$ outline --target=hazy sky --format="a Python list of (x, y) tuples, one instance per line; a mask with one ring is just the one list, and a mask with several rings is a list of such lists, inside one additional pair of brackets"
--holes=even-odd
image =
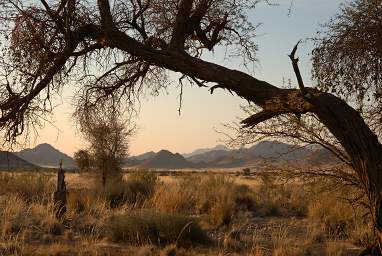
[[(141, 101), (140, 111), (137, 120), (138, 129), (136, 134), (130, 141), (130, 153), (134, 155), (153, 150), (167, 149), (173, 152), (187, 153), (197, 148), (215, 146), (224, 137), (214, 131), (221, 128), (223, 123), (235, 120), (237, 116), (244, 116), (239, 106), (247, 103), (225, 91), (216, 90), (212, 96), (207, 89), (185, 86), (183, 94), (183, 105), (180, 117), (177, 112), (179, 105), (179, 89), (174, 86), (157, 97), (146, 98)], [(255, 76), (261, 80), (265, 80), (276, 85), (281, 85), (284, 78), (291, 78), (294, 83), (294, 76), (290, 61), (287, 55), (298, 40), (314, 36), (320, 24), (327, 22), (339, 10), (340, 0), (295, 0), (291, 15), (288, 18), (288, 10), (291, 0), (273, 0), (281, 4), (277, 7), (261, 4), (252, 12), (250, 18), (255, 23), (264, 23), (258, 30), (256, 41), (260, 47), (257, 54), (259, 61), (256, 65)], [(39, 136), (31, 141), (29, 146), (32, 147), (39, 143), (48, 142), (60, 150), (70, 155), (77, 150), (84, 147), (84, 142), (76, 131), (75, 126), (71, 120), (72, 108), (70, 104), (73, 90), (64, 90), (62, 98), (57, 102), (59, 106), (55, 109), (51, 124), (46, 123), (45, 128), (39, 131)], [(310, 58), (309, 54), (312, 49), (311, 43), (304, 43), (299, 47), (300, 66), (305, 82), (309, 84), (310, 74)], [(228, 61), (217, 51), (208, 59), (235, 69), (243, 69), (238, 61)]]

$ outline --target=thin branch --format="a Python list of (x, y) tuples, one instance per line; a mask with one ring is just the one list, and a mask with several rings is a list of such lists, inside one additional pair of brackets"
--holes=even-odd
[(181, 115), (181, 111), (183, 98), (183, 84), (182, 80), (186, 77), (184, 74), (183, 76), (179, 78), (180, 89), (179, 98), (179, 105), (178, 112), (179, 116)]
[(295, 54), (297, 50), (298, 46), (301, 42), (301, 40), (300, 39), (294, 47), (290, 55), (288, 55), (292, 62), (292, 65), (297, 78), (298, 84), (299, 87), (303, 95), (306, 93), (304, 83), (299, 69), (298, 64), (299, 58), (295, 58)]
[(61, 32), (65, 34), (67, 32), (64, 27), (64, 25), (60, 19), (59, 20), (59, 16), (54, 13), (48, 4), (45, 0), (40, 0), (41, 2), (44, 6), (49, 16), (51, 17), (58, 27), (58, 28)]
[(90, 52), (94, 52), (95, 50), (102, 49), (104, 46), (103, 45), (99, 43), (97, 43), (90, 45), (90, 46), (80, 50), (81, 51), (74, 52), (70, 55), (75, 56), (81, 56), (86, 54)]

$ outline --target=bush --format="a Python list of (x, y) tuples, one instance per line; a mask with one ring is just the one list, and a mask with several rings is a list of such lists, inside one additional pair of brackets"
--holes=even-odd
[(192, 242), (203, 243), (207, 241), (207, 235), (200, 227), (196, 219), (179, 215), (167, 214), (141, 210), (143, 211), (135, 211), (113, 216), (107, 220), (104, 228), (106, 232), (105, 236), (114, 242), (123, 242), (134, 245), (153, 244), (163, 245), (173, 243), (183, 244)]
[(255, 208), (255, 212), (257, 216), (264, 216), (287, 217), (304, 217), (307, 215), (308, 209), (307, 207), (308, 203), (303, 185), (285, 183), (287, 184), (275, 184), (265, 176), (266, 178), (262, 177), (262, 182), (256, 192), (256, 200), (257, 204)]
[(206, 223), (211, 227), (217, 227), (230, 224), (231, 220), (239, 210), (250, 210), (254, 207), (255, 203), (253, 192), (246, 185), (236, 185), (233, 180), (227, 177), (218, 175), (210, 175), (202, 177), (198, 176), (182, 178), (171, 184), (171, 186), (163, 185), (158, 186), (153, 197), (149, 204), (150, 207), (163, 211), (174, 213), (190, 215), (201, 215)]
[(245, 176), (248, 176), (252, 173), (251, 172), (250, 168), (243, 168), (242, 170), (242, 174)]
[(236, 203), (235, 205), (235, 201), (234, 184), (232, 180), (226, 177), (222, 176), (210, 176), (203, 179), (200, 185), (198, 199), (196, 207), (200, 214), (204, 215), (205, 219), (212, 227), (216, 227), (229, 224), (234, 214)]
[(131, 173), (126, 180), (122, 179), (115, 179), (111, 180), (106, 184), (105, 193), (106, 199), (109, 203), (110, 207), (114, 208), (120, 206), (124, 204), (128, 204), (134, 207), (142, 205), (147, 199), (151, 197), (154, 191), (157, 180), (156, 174), (145, 170), (139, 170)]
[[(69, 211), (73, 211), (73, 213), (78, 214), (89, 214), (98, 216), (103, 213), (107, 204), (104, 198), (100, 193), (96, 193), (91, 189), (78, 189), (76, 190), (72, 189), (68, 191), (67, 202), (67, 207)], [(97, 213), (101, 211), (100, 214)]]
[(192, 215), (196, 213), (195, 211), (197, 196), (197, 186), (200, 182), (200, 177), (191, 176), (186, 178), (181, 178), (177, 180), (170, 185), (161, 183), (157, 185), (154, 193), (151, 199), (146, 206), (156, 209), (160, 211), (168, 212), (173, 214), (177, 214)]
[(87, 150), (83, 150), (81, 149), (74, 153), (73, 159), (74, 159), (76, 164), (80, 171), (88, 171), (91, 169), (93, 160), (92, 157), (91, 153)]
[(155, 173), (144, 170), (138, 170), (131, 173), (126, 181), (126, 185), (127, 191), (126, 195), (128, 200), (131, 204), (142, 204), (146, 200), (151, 197), (155, 189), (155, 186), (157, 182), (157, 177)]
[[(348, 238), (352, 231), (356, 227), (356, 223), (354, 217), (354, 210), (350, 204), (346, 204), (342, 202), (334, 195), (323, 194), (319, 200), (316, 200), (309, 205), (309, 210), (308, 217), (311, 221), (315, 223), (319, 223), (320, 227), (324, 233), (327, 238), (332, 239), (343, 239)], [(326, 196), (323, 201), (322, 196)]]
[(210, 175), (202, 179), (198, 188), (197, 202), (196, 208), (200, 214), (204, 215), (207, 222), (211, 227), (217, 227), (230, 224), (234, 216), (240, 211), (252, 210), (255, 205), (255, 198), (252, 190), (248, 186), (236, 184), (230, 177), (219, 175)]

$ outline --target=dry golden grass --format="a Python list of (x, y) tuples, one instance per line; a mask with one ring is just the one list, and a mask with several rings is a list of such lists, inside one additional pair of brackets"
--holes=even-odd
[(196, 215), (200, 216), (206, 225), (211, 228), (216, 228), (230, 223), (237, 212), (241, 210), (250, 210), (255, 206), (254, 196), (250, 189), (245, 186), (236, 184), (232, 178), (220, 175), (208, 176), (188, 176), (180, 178), (176, 181), (172, 182), (170, 187), (168, 183), (162, 183), (158, 185), (153, 196), (148, 202), (147, 206), (156, 209), (167, 212), (190, 215)]
[(188, 172), (183, 175), (157, 178), (155, 174), (141, 171), (128, 174), (123, 178), (109, 183), (105, 190), (97, 186), (97, 178), (88, 173), (82, 174), (66, 174), (69, 190), (66, 216), (61, 219), (56, 219), (52, 196), (55, 180), (53, 174), (5, 173), (0, 174), (0, 255), (160, 255), (164, 256), (177, 255), (250, 255), (254, 256), (267, 255), (355, 255), (358, 246), (362, 246), (373, 239), (367, 221), (361, 218), (360, 210), (337, 198), (353, 193), (348, 189), (317, 193), (325, 181), (321, 180), (307, 184), (273, 182), (270, 178), (256, 179), (240, 176), (223, 175), (218, 173), (212, 175), (198, 174)]

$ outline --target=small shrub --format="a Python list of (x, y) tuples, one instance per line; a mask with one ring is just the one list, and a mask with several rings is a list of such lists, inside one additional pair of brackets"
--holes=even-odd
[(339, 199), (334, 196), (327, 195), (325, 200), (320, 199), (315, 201), (309, 205), (309, 211), (308, 218), (313, 222), (318, 223), (318, 224), (324, 232), (327, 237), (331, 239), (344, 239), (349, 237), (349, 235), (355, 226), (355, 222), (353, 212), (351, 205), (340, 202)]
[(255, 192), (246, 185), (235, 185), (235, 202), (238, 208), (240, 208), (244, 210), (248, 210), (252, 211), (256, 208), (257, 204), (255, 197)]
[(49, 230), (52, 235), (57, 235), (55, 236), (63, 235), (65, 230), (64, 231), (64, 227), (61, 223), (55, 222), (57, 223), (53, 223), (53, 224), (50, 228), (50, 230)]
[(74, 228), (75, 231), (81, 235), (81, 238), (98, 236), (100, 232), (102, 224), (103, 219), (98, 219), (92, 216), (85, 216), (81, 218), (80, 218), (76, 221), (76, 225)]
[(287, 217), (304, 217), (307, 215), (308, 209), (307, 207), (308, 203), (303, 185), (293, 184), (276, 184), (272, 182), (268, 174), (260, 177), (262, 182), (256, 192), (256, 201), (255, 212), (257, 216), (264, 216)]
[(143, 170), (139, 170), (134, 172), (130, 174), (126, 180), (122, 179), (114, 179), (108, 182), (105, 189), (105, 193), (106, 199), (109, 203), (112, 208), (118, 207), (124, 204), (129, 204), (133, 206), (139, 206), (143, 204), (153, 194), (157, 180), (156, 174), (148, 171)]
[(173, 243), (183, 244), (189, 242), (204, 243), (208, 238), (195, 219), (179, 215), (175, 215), (160, 213), (149, 211), (135, 211), (113, 216), (106, 221), (105, 229), (106, 231), (106, 237), (115, 242), (124, 242), (135, 245), (150, 244), (158, 244), (163, 245)]
[(195, 186), (190, 186), (184, 185), (182, 181), (178, 181), (173, 183), (169, 186), (165, 184), (158, 184), (153, 195), (150, 200), (147, 204), (148, 207), (153, 208), (157, 210), (174, 214), (183, 214), (190, 215), (195, 214), (195, 209), (196, 201), (195, 194), (196, 196)]
[(127, 193), (127, 197), (129, 202), (135, 204), (140, 204), (149, 198), (150, 198), (154, 191), (157, 181), (157, 177), (155, 173), (149, 171), (143, 170), (138, 170), (130, 174), (126, 181)]
[(256, 204), (253, 192), (245, 185), (237, 185), (230, 177), (217, 175), (205, 177), (201, 182), (198, 191), (196, 208), (199, 212), (201, 214), (205, 215), (207, 222), (212, 227), (217, 227), (230, 224), (234, 216), (241, 210), (251, 210)]
[(231, 178), (220, 175), (211, 175), (203, 177), (193, 176), (179, 179), (170, 186), (159, 184), (153, 196), (148, 205), (152, 208), (167, 212), (190, 215), (201, 215), (205, 223), (212, 228), (230, 224), (232, 219), (239, 210), (251, 210), (256, 204), (253, 192), (248, 186), (235, 184)]
[(242, 170), (242, 174), (245, 176), (249, 176), (251, 172), (250, 168), (243, 168)]
[(100, 203), (101, 205), (105, 202), (102, 196), (98, 193), (93, 193), (95, 192), (91, 189), (78, 189), (76, 190), (72, 189), (68, 191), (67, 202), (67, 208), (77, 214), (88, 214), (95, 209), (95, 207), (99, 206)]
[(234, 214), (235, 210), (235, 196), (232, 190), (228, 188), (222, 187), (213, 191), (213, 192), (217, 194), (210, 194), (211, 197), (208, 202), (204, 201), (204, 205), (201, 205), (200, 211), (205, 214), (205, 218), (209, 224), (213, 227), (218, 227), (222, 225), (226, 225), (230, 224)]

